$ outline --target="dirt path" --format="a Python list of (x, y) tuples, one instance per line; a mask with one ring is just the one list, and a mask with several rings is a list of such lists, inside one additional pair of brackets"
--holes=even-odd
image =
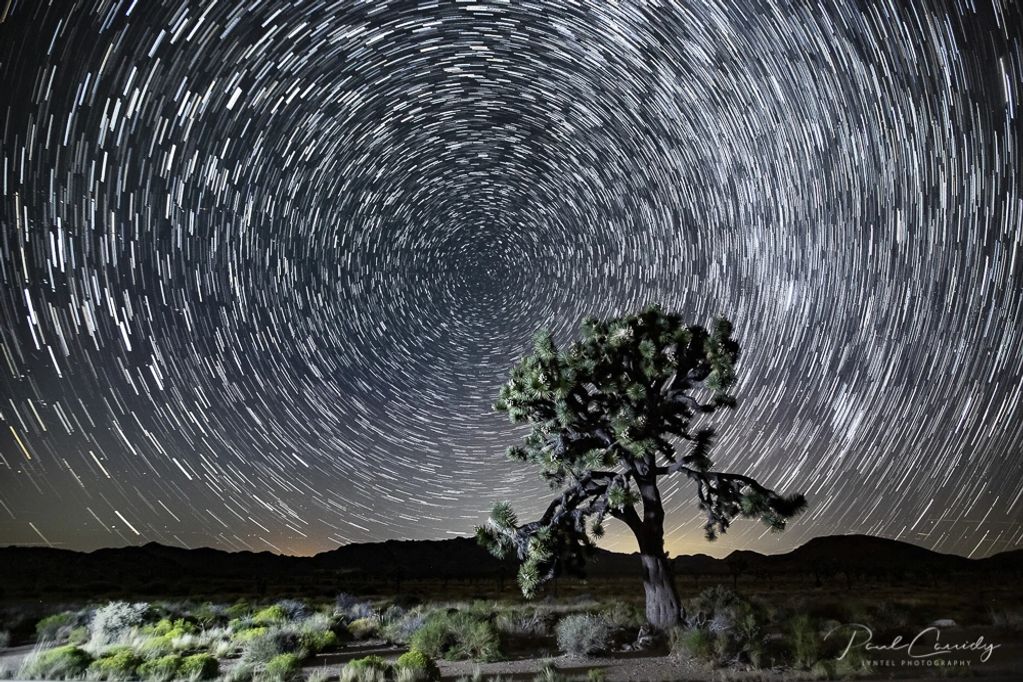
[[(645, 656), (582, 659), (565, 656), (544, 660), (532, 659), (476, 664), (469, 662), (438, 661), (444, 680), (456, 680), (461, 676), (470, 676), (477, 667), (487, 677), (499, 677), (503, 680), (517, 682), (531, 680), (547, 663), (551, 663), (562, 673), (584, 681), (589, 670), (599, 668), (603, 670), (606, 682), (783, 682), (791, 680), (807, 681), (817, 679), (808, 673), (796, 671), (742, 671), (731, 669), (711, 669), (676, 657), (659, 655)], [(938, 669), (889, 671), (879, 670), (876, 674), (855, 678), (859, 681), (896, 680), (900, 682), (915, 682), (938, 679), (948, 682), (969, 680), (973, 682), (1020, 682), (1023, 678), (1023, 672), (1010, 663), (1002, 666), (985, 666), (966, 669), (960, 679)]]
[[(544, 659), (530, 658), (489, 663), (437, 661), (446, 682), (470, 676), (478, 669), (487, 679), (499, 678), (505, 682), (528, 682), (548, 664), (553, 664), (561, 674), (584, 681), (589, 670), (603, 669), (606, 682), (782, 682), (814, 679), (808, 673), (773, 671), (739, 671), (728, 669), (709, 669), (676, 657), (660, 655), (633, 655), (627, 656), (582, 659), (566, 656)], [(864, 682), (878, 680), (896, 680), (900, 682), (920, 682), (937, 679), (947, 682), (1018, 682), (1023, 679), (1023, 672), (1010, 660), (1002, 664), (991, 664), (968, 669), (964, 677), (952, 677), (938, 669), (929, 675), (926, 671), (880, 671), (875, 675), (856, 678)], [(402, 650), (394, 647), (369, 644), (362, 647), (317, 657), (303, 669), (306, 673), (325, 668), (333, 675), (337, 675), (341, 665), (352, 658), (375, 654), (388, 658), (395, 658)], [(0, 670), (17, 671), (25, 657), (33, 651), (33, 644), (0, 650)]]

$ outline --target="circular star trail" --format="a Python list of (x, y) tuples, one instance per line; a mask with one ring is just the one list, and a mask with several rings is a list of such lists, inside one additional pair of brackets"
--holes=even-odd
[[(0, 310), (0, 541), (84, 548), (148, 541), (308, 554), (346, 542), (468, 534), (497, 499), (513, 499), (524, 514), (540, 510), (548, 495), (532, 470), (503, 460), (502, 451), (522, 434), (490, 411), (497, 389), (540, 326), (567, 341), (584, 315), (614, 315), (656, 300), (701, 324), (718, 312), (733, 318), (743, 349), (738, 411), (719, 418), (718, 466), (751, 473), (775, 489), (807, 492), (811, 510), (779, 537), (750, 522), (738, 524), (715, 546), (704, 546), (692, 492), (682, 481), (666, 482), (669, 550), (723, 552), (735, 546), (776, 552), (825, 533), (873, 533), (976, 557), (1023, 545), (1023, 180), (1020, 176), (1023, 18), (1012, 0), (945, 2), (322, 2), (122, 0), (10, 0), (0, 8), (0, 178), (3, 193)], [(609, 547), (630, 550), (628, 537), (611, 534)]]

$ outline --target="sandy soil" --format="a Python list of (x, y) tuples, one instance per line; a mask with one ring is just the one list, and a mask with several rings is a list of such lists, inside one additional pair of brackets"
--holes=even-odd
[[(561, 673), (583, 681), (588, 671), (595, 668), (603, 669), (606, 682), (784, 682), (788, 680), (807, 681), (815, 678), (804, 672), (780, 670), (745, 671), (733, 669), (713, 669), (675, 656), (628, 653), (609, 657), (579, 658), (564, 656), (543, 659), (525, 658), (488, 663), (438, 661), (444, 680), (453, 682), (461, 677), (469, 677), (478, 669), (486, 679), (498, 678), (506, 682), (528, 682), (548, 664), (553, 664)], [(946, 682), (982, 681), (987, 682), (1020, 682), (1023, 678), (1023, 641), (1003, 641), (997, 657), (983, 664), (975, 664), (954, 675), (949, 671), (931, 668), (910, 669), (888, 668), (879, 669), (873, 674), (857, 678), (864, 681), (895, 680), (906, 682), (940, 679)], [(382, 642), (367, 641), (334, 653), (317, 656), (304, 668), (307, 673), (324, 668), (334, 676), (346, 661), (373, 654), (392, 659), (405, 650)], [(27, 645), (0, 650), (0, 669), (16, 671), (33, 646)]]

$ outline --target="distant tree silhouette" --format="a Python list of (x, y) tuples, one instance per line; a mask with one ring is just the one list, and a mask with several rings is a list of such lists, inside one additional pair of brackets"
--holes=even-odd
[(514, 366), (509, 380), (502, 388), (494, 409), (507, 413), (513, 423), (528, 423), (532, 428), (521, 444), (508, 449), (511, 459), (539, 465), (541, 476), (559, 493), (539, 520), (520, 525), (509, 502), (497, 503), (487, 523), (476, 530), (479, 542), (500, 558), (515, 553), (521, 563), (517, 579), (526, 597), (562, 572), (580, 573), (607, 516), (624, 522), (637, 538), (642, 561), (648, 622), (661, 629), (680, 623), (680, 604), (663, 539), (664, 510), (657, 480), (663, 476), (682, 475), (694, 483), (700, 508), (706, 513), (705, 533), (709, 540), (726, 531), (734, 517), (758, 517), (777, 531), (806, 504), (803, 495), (782, 496), (744, 475), (712, 471), (709, 453), (714, 433), (711, 428), (690, 429), (692, 418), (736, 405), (730, 393), (740, 346), (731, 338), (732, 326), (726, 319), (717, 319), (712, 331), (683, 324), (680, 315), (664, 313), (658, 306), (649, 306), (638, 314), (605, 320), (587, 318), (582, 325), (583, 338), (559, 352), (549, 331), (537, 334), (533, 351)]
[(739, 577), (749, 569), (749, 562), (746, 558), (739, 556), (733, 556), (726, 559), (727, 566), (732, 576), (733, 582), (733, 590), (736, 590)]

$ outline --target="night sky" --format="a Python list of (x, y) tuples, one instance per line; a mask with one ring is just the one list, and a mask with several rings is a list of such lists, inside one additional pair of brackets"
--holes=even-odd
[[(351, 2), (256, 0), (0, 0), (0, 544), (44, 544), (81, 550), (148, 542), (308, 554), (351, 542), (467, 535), (497, 500), (512, 499), (523, 518), (541, 511), (550, 495), (534, 470), (502, 455), (524, 432), (490, 409), (500, 385), (541, 326), (566, 342), (586, 315), (610, 316), (656, 300), (698, 325), (727, 314), (742, 345), (737, 411), (716, 414), (718, 467), (750, 474), (779, 491), (807, 493), (811, 508), (779, 536), (745, 520), (714, 544), (705, 543), (693, 488), (683, 480), (665, 481), (669, 552), (784, 551), (820, 534), (871, 533), (975, 557), (1023, 546), (1023, 17), (1015, 0), (946, 2), (510, 1)], [(622, 525), (609, 524), (607, 548), (635, 549)]]

